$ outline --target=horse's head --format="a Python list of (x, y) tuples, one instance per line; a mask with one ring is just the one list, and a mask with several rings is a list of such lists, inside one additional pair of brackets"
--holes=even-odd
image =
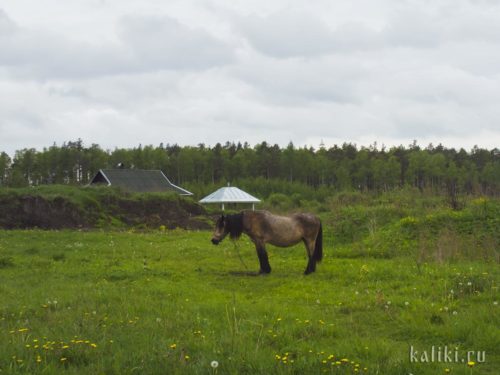
[(221, 215), (221, 217), (217, 220), (212, 238), (212, 240), (211, 240), (214, 245), (218, 245), (227, 235), (229, 233), (228, 222), (227, 218), (223, 215)]

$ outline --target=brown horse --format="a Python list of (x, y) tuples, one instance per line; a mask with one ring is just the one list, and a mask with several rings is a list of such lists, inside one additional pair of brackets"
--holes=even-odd
[(307, 250), (308, 262), (304, 274), (309, 274), (315, 271), (316, 267), (316, 262), (320, 262), (322, 258), (322, 225), (320, 220), (315, 215), (306, 213), (301, 213), (290, 216), (278, 216), (266, 211), (255, 211), (245, 210), (237, 214), (231, 215), (223, 215), (217, 220), (212, 240), (213, 245), (219, 244), (228, 234), (234, 240), (240, 237), (242, 233), (246, 233), (255, 244), (258, 257), (260, 264), (260, 273), (270, 273), (271, 271), (265, 246), (266, 242), (279, 247), (288, 247), (303, 241)]

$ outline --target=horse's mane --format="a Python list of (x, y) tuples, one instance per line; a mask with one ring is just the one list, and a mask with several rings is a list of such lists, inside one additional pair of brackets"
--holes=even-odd
[(230, 236), (232, 240), (238, 239), (241, 235), (243, 231), (243, 212), (239, 212), (241, 213), (226, 216), (227, 226)]

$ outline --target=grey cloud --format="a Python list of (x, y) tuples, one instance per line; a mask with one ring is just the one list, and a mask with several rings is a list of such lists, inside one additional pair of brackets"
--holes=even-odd
[[(130, 10), (129, 4), (111, 5), (95, 18), (95, 32), (83, 35), (97, 11), (90, 9), (84, 18), (75, 10), (60, 11), (67, 21), (27, 17), (18, 25), (4, 13), (0, 11), (0, 150), (36, 145), (43, 146), (77, 137), (109, 147), (153, 143), (159, 140), (184, 144), (209, 143), (234, 139), (304, 144), (307, 139), (368, 142), (390, 139), (407, 144), (416, 138), (446, 143), (451, 138), (457, 145), (472, 142), (485, 145), (494, 144), (498, 137), (500, 82), (500, 31), (497, 25), (498, 3), (488, 8), (468, 0), (379, 2), (363, 1), (354, 6), (325, 0), (319, 3), (294, 1), (295, 9), (308, 9), (304, 12), (287, 9), (269, 14), (281, 6), (290, 6), (290, 2), (240, 2), (217, 0), (214, 5), (203, 9), (193, 2), (183, 2), (170, 6), (170, 2), (157, 2), (156, 7), (165, 9), (155, 15), (118, 17), (120, 13)], [(4, 8), (13, 14), (21, 14), (23, 4)], [(137, 14), (149, 14), (146, 2), (136, 6)], [(103, 41), (94, 36), (112, 34), (112, 24), (116, 34)], [(187, 25), (201, 25), (215, 34)], [(75, 28), (67, 28), (68, 22), (76, 22)]]
[(0, 11), (0, 37), (5, 37), (10, 34), (16, 31), (17, 27), (16, 25), (1, 8)]
[[(496, 44), (500, 41), (500, 25), (495, 14), (478, 7), (436, 5), (429, 3), (427, 7), (422, 7), (410, 2), (403, 2), (386, 14), (382, 27), (375, 28), (360, 21), (344, 20), (328, 25), (323, 22), (318, 14), (301, 13), (289, 10), (283, 10), (264, 17), (255, 15), (237, 18), (233, 28), (239, 31), (242, 35), (257, 51), (271, 57), (283, 59), (296, 57), (311, 58), (333, 54), (357, 53), (361, 51), (368, 52), (379, 49), (409, 48), (414, 49), (435, 49), (447, 43), (460, 43), (470, 40)], [(500, 12), (500, 5), (495, 11)]]
[(367, 71), (352, 59), (344, 57), (315, 59), (317, 60), (295, 59), (280, 60), (256, 57), (233, 69), (232, 74), (253, 87), (259, 94), (264, 95), (264, 100), (273, 101), (280, 104), (293, 106), (310, 102), (319, 102), (328, 101), (342, 103), (358, 102), (360, 95), (358, 88), (359, 82), (367, 76)]
[(158, 68), (166, 67), (176, 69), (202, 69), (208, 67), (226, 64), (232, 60), (232, 52), (227, 45), (201, 30), (191, 29), (172, 18), (164, 16), (127, 16), (121, 20), (119, 27), (119, 34), (123, 43), (130, 46), (130, 52), (134, 53), (133, 59), (139, 64), (146, 64)]
[(85, 43), (69, 40), (62, 36), (40, 31), (25, 29), (18, 26), (3, 12), (1, 24), (9, 24), (9, 32), (0, 39), (0, 65), (9, 69), (14, 77), (23, 78), (29, 78), (36, 77), (40, 78), (61, 77), (86, 77), (92, 75), (100, 75), (109, 74), (119, 69), (118, 58), (119, 53), (117, 46), (93, 46)]
[(432, 48), (438, 46), (442, 41), (444, 34), (445, 23), (440, 19), (434, 16), (431, 10), (425, 11), (411, 7), (407, 7), (395, 12), (393, 12), (387, 21), (387, 25), (381, 32), (383, 38), (390, 45), (401, 47), (422, 48)]
[(242, 32), (253, 47), (264, 54), (278, 58), (303, 57), (315, 57), (340, 52), (368, 49), (378, 48), (384, 43), (379, 32), (359, 22), (346, 22), (338, 25), (333, 29), (329, 28), (318, 16), (286, 10), (265, 17), (260, 17), (254, 15), (240, 18), (234, 27)]
[(333, 47), (332, 35), (329, 29), (317, 19), (307, 14), (302, 14), (297, 12), (284, 11), (273, 14), (267, 17), (249, 16), (243, 18), (239, 20), (237, 27), (241, 29), (253, 46), (266, 54), (277, 57), (283, 57), (317, 55), (321, 55), (330, 52)]
[(84, 78), (131, 73), (137, 73), (171, 69), (198, 70), (229, 63), (233, 59), (231, 48), (203, 30), (192, 30), (173, 19), (165, 16), (139, 17), (124, 17), (119, 24), (120, 43), (91, 44), (69, 39), (63, 36), (29, 30), (18, 27), (3, 11), (0, 15), (0, 30), (2, 36), (0, 40), (0, 65), (9, 68), (14, 76), (20, 77), (53, 78)]
[(459, 43), (471, 41), (498, 44), (500, 40), (500, 24), (497, 19), (500, 11), (500, 3), (496, 3), (496, 8), (487, 10), (483, 7), (472, 6), (459, 2), (450, 6), (439, 6), (439, 1), (424, 8), (418, 7), (414, 4), (408, 5), (397, 10), (388, 17), (386, 26), (381, 34), (382, 38), (392, 45), (401, 47), (432, 48), (448, 43)]

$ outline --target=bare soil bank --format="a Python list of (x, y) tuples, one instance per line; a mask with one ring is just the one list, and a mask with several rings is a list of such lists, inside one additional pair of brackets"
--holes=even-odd
[(34, 193), (16, 192), (12, 190), (8, 193), (0, 194), (0, 228), (11, 229), (39, 228), (44, 229), (83, 228), (120, 227), (157, 228), (163, 226), (169, 229), (177, 228), (192, 229), (209, 229), (211, 225), (204, 208), (193, 201), (179, 197), (155, 195), (138, 196), (120, 196), (116, 194), (103, 194), (82, 199), (76, 199), (62, 195), (43, 195)]

